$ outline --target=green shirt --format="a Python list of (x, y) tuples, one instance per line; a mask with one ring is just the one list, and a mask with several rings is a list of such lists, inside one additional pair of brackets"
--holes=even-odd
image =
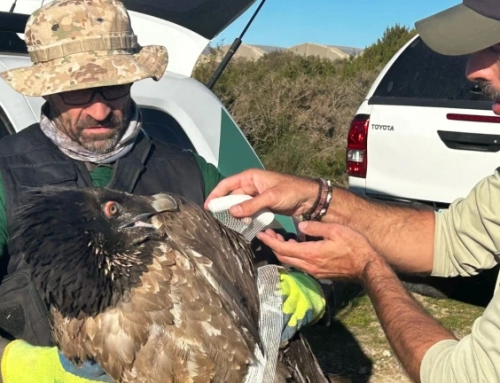
[[(194, 153), (193, 153), (197, 161), (204, 180), (205, 199), (208, 195), (223, 178), (216, 167), (212, 164), (207, 163), (204, 158)], [(0, 257), (2, 257), (5, 252), (8, 240), (8, 235), (7, 220), (5, 202), (5, 191), (3, 187), (3, 180), (0, 172)], [(89, 173), (95, 187), (106, 187), (109, 183), (112, 177), (113, 169), (107, 166), (99, 166)]]

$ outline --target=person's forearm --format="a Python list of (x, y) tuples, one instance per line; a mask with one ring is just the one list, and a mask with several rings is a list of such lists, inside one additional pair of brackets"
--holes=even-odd
[(395, 353), (412, 379), (420, 383), (420, 366), (425, 353), (437, 342), (447, 339), (456, 339), (453, 334), (443, 327), (434, 319), (426, 313), (422, 307), (417, 303), (404, 287), (388, 264), (379, 257), (368, 263), (364, 271), (364, 276), (362, 282), (371, 300), (384, 331)]
[(433, 268), (434, 250), (434, 211), (431, 209), (397, 206), (387, 203), (382, 203), (368, 200), (341, 188), (334, 188), (333, 197), (326, 215), (322, 218), (322, 222), (339, 223), (350, 227), (358, 231), (368, 239), (377, 252), (383, 256), (393, 266), (398, 270), (415, 273), (430, 274)]

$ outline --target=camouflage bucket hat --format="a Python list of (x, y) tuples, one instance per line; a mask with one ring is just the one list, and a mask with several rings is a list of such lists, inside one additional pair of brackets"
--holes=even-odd
[(168, 55), (165, 46), (140, 46), (132, 29), (128, 13), (121, 1), (113, 0), (55, 0), (34, 12), (28, 20), (25, 30), (25, 40), (31, 60), (35, 65), (1, 72), (0, 76), (15, 90), (27, 96), (44, 96), (56, 93), (81, 89), (130, 83), (147, 78), (152, 78), (158, 82), (167, 67)]

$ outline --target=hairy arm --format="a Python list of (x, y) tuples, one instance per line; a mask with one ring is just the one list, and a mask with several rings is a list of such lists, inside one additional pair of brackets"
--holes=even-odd
[(333, 197), (327, 213), (321, 222), (330, 223), (337, 223), (353, 228), (365, 236), (377, 252), (384, 255), (385, 259), (398, 270), (416, 273), (430, 274), (433, 268), (434, 252), (435, 212), (430, 208), (421, 208), (378, 202), (361, 197), (341, 188), (334, 188)]
[(432, 271), (432, 275), (438, 276), (475, 275), (481, 270), (494, 267), (497, 263), (495, 255), (500, 253), (500, 174), (498, 170), (490, 176), (486, 177), (477, 184), (466, 197), (455, 200), (446, 210), (436, 214), (432, 209), (411, 207), (373, 201), (357, 196), (350, 192), (339, 188), (334, 188), (333, 197), (327, 215), (322, 221), (342, 224), (353, 228), (367, 237), (373, 248), (398, 270), (428, 274)]
[[(492, 267), (497, 263), (494, 254), (500, 253), (500, 176), (497, 170), (493, 175), (485, 178), (475, 187), (467, 197), (456, 201), (444, 212), (436, 214), (432, 208), (380, 202), (357, 195), (340, 187), (335, 187), (328, 211), (321, 222), (339, 224), (350, 227), (364, 235), (369, 241), (372, 247), (380, 254), (396, 269), (406, 272), (446, 276), (475, 274), (478, 270)], [(232, 207), (230, 211), (234, 217), (248, 217), (262, 208), (269, 208), (275, 212), (288, 215), (301, 215), (310, 210), (318, 196), (318, 184), (312, 180), (261, 170), (251, 169), (221, 181), (208, 197), (206, 205), (210, 199), (231, 193), (252, 195), (254, 198)]]
[[(323, 217), (322, 222), (342, 224), (353, 228), (368, 238), (375, 249), (384, 256), (395, 268), (405, 271), (429, 274), (433, 268), (434, 214), (432, 209), (421, 209), (371, 201), (339, 187), (334, 187), (333, 196), (326, 216)], [(255, 198), (234, 206), (229, 210), (234, 217), (248, 217), (263, 208), (268, 208), (275, 212), (287, 215), (302, 215), (311, 209), (318, 196), (318, 183), (314, 180), (256, 169), (251, 169), (236, 175), (231, 176), (220, 182), (207, 198), (206, 207), (211, 199), (232, 193), (250, 195)]]
[(471, 333), (458, 341), (452, 334), (426, 313), (401, 284), (394, 272), (388, 264), (372, 247), (366, 238), (354, 230), (338, 224), (314, 222), (303, 222), (299, 225), (305, 234), (315, 237), (324, 237), (322, 240), (298, 243), (292, 240), (286, 241), (281, 236), (269, 230), (258, 235), (262, 241), (272, 248), (282, 262), (303, 270), (320, 278), (354, 280), (361, 282), (369, 295), (385, 333), (396, 354), (414, 381), (425, 383), (500, 382), (500, 355), (498, 341), (500, 337), (500, 294), (495, 294), (482, 317), (477, 319), (472, 327)]
[(420, 383), (420, 371), (423, 358), (429, 349), (440, 341), (457, 339), (452, 334), (424, 311), (424, 310), (406, 290), (388, 264), (378, 258), (366, 264), (363, 283), (391, 346), (412, 379)]

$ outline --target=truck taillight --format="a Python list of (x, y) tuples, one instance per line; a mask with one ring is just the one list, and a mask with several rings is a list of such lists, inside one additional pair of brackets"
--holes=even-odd
[(367, 166), (367, 138), (369, 122), (369, 115), (356, 115), (351, 123), (348, 134), (347, 151), (346, 159), (348, 175), (350, 176), (357, 177), (366, 178)]

